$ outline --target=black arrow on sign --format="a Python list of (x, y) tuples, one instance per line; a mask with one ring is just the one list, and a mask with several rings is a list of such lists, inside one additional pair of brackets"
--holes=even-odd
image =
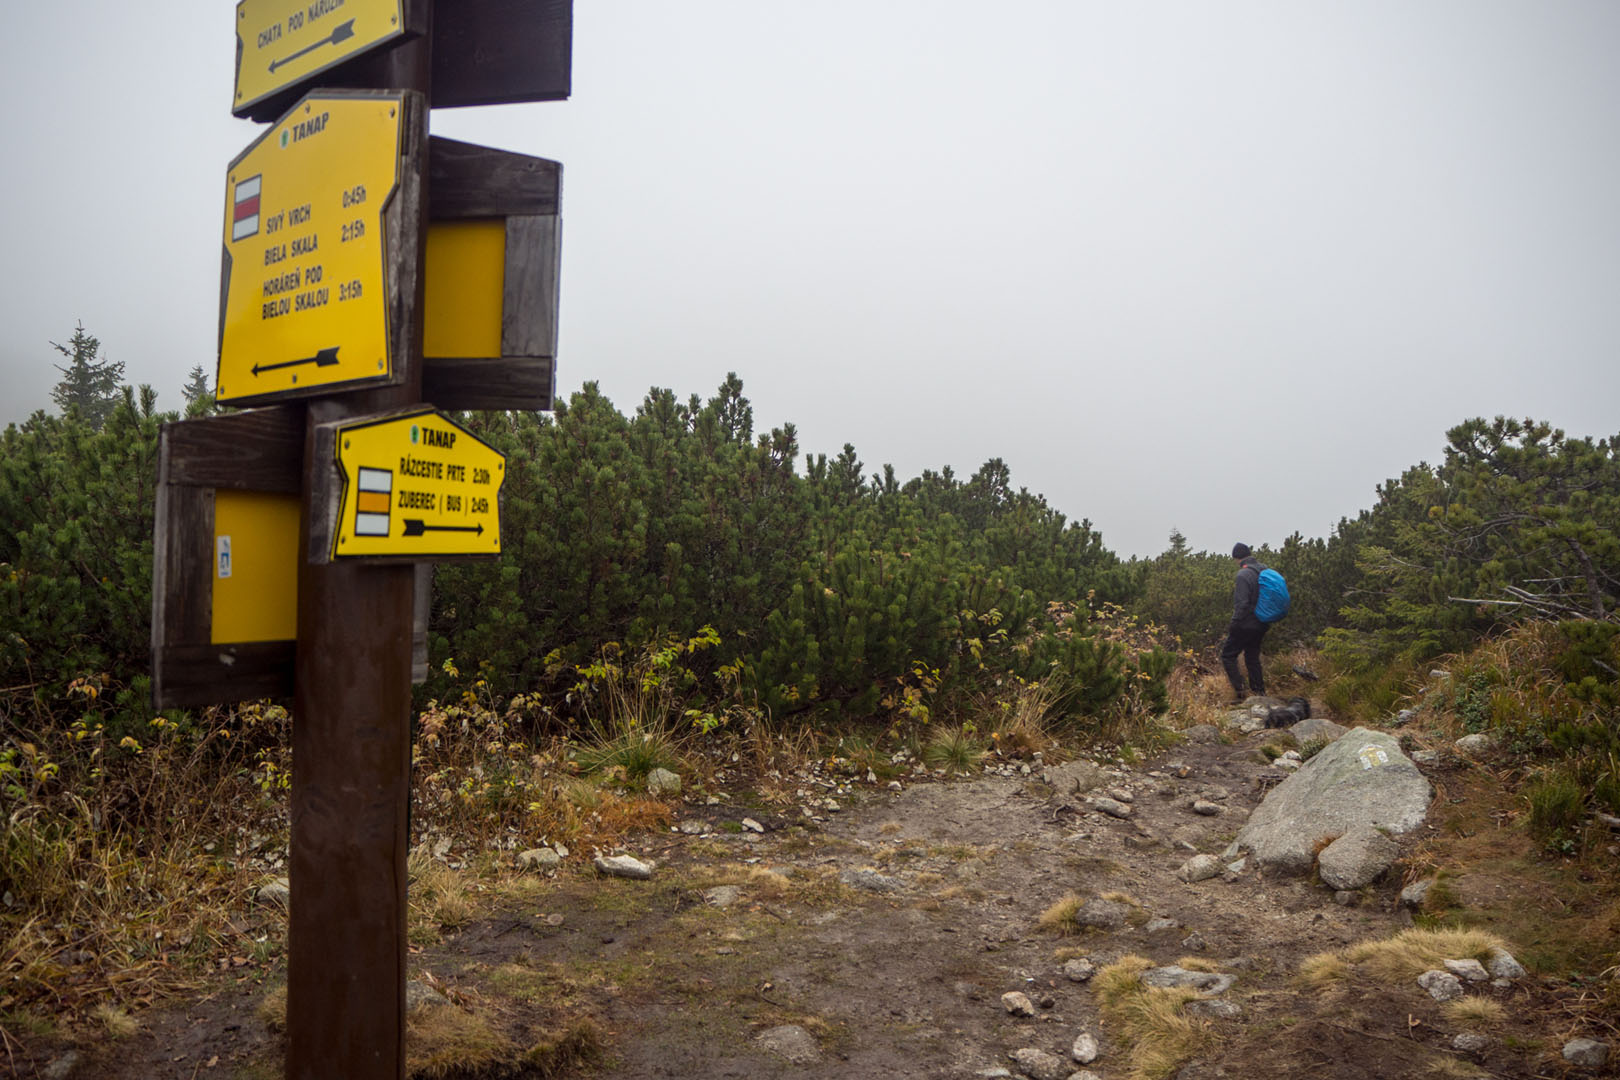
[(315, 356), (296, 360), (280, 362), (269, 364), (255, 364), (251, 372), (256, 376), (262, 371), (269, 371), (284, 368), (305, 365), (312, 363), (319, 367), (325, 367), (334, 365), (338, 363), (337, 351), (342, 346), (320, 349)]
[(286, 57), (278, 60), (272, 60), (269, 65), (269, 69), (273, 74), (279, 66), (283, 66), (326, 44), (336, 44), (354, 36), (353, 24), (355, 20), (350, 19), (334, 27), (329, 36), (298, 50)]
[(475, 526), (428, 525), (421, 519), (403, 519), (404, 530), (403, 537), (409, 537), (420, 536), (429, 531), (466, 532), (472, 532), (481, 535), (484, 530), (481, 523)]

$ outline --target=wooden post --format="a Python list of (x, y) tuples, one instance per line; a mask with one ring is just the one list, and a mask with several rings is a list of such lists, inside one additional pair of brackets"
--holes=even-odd
[[(400, 1080), (405, 1074), (404, 1042), (412, 626), (416, 571), (412, 565), (362, 565), (309, 559), (310, 501), (318, 470), (331, 466), (315, 459), (315, 428), (323, 423), (415, 404), (421, 400), (423, 287), (427, 214), (430, 35), (425, 34), (386, 53), (375, 85), (422, 92), (407, 96), (399, 190), (389, 226), (394, 304), (390, 314), (395, 355), (404, 377), (402, 385), (313, 399), (305, 406), (303, 560), (300, 567), (294, 688), (288, 988), (287, 1080)], [(431, 1), (423, 0), (426, 25), (431, 26)]]

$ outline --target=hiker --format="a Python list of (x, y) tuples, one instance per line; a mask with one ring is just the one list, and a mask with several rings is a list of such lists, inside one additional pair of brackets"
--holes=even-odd
[(1251, 555), (1250, 546), (1240, 542), (1233, 547), (1232, 556), (1241, 564), (1236, 576), (1233, 598), (1234, 611), (1227, 636), (1220, 650), (1220, 658), (1233, 689), (1233, 704), (1240, 704), (1245, 700), (1244, 683), (1237, 662), (1239, 654), (1243, 656), (1249, 679), (1249, 690), (1256, 695), (1264, 695), (1265, 686), (1261, 663), (1261, 644), (1270, 624), (1256, 616), (1256, 605), (1260, 594), (1259, 574), (1267, 568)]

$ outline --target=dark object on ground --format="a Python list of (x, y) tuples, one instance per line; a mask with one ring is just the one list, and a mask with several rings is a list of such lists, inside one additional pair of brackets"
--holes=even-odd
[(1302, 697), (1293, 697), (1283, 706), (1271, 708), (1266, 715), (1265, 726), (1268, 729), (1288, 727), (1310, 717), (1311, 709), (1309, 701)]
[(1318, 681), (1320, 677), (1308, 669), (1295, 665), (1291, 669), (1293, 673), (1309, 681)]

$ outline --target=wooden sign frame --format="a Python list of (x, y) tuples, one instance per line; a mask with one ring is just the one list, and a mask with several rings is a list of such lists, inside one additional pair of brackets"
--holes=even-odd
[(500, 356), (476, 358), (424, 357), (423, 399), (444, 410), (550, 410), (554, 404), (559, 305), (562, 165), (556, 161), (432, 136), (429, 148), (429, 219), (435, 222), (505, 219), (505, 241)]
[[(216, 491), (220, 489), (300, 495), (305, 428), (304, 409), (293, 404), (165, 424), (160, 432), (154, 537), (152, 633), (152, 692), (155, 708), (164, 709), (293, 696), (295, 640), (224, 643), (212, 642), (212, 604)], [(431, 563), (419, 566), (412, 641), (412, 678), (419, 685), (427, 676), (427, 622), (431, 598)]]

